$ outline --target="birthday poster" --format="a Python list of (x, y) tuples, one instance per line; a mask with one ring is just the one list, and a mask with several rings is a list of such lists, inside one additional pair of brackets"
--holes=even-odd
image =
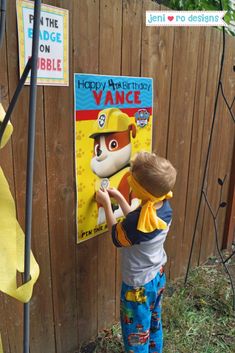
[[(121, 192), (133, 209), (138, 206), (139, 200), (135, 199), (130, 189), (127, 179), (131, 158), (136, 152), (144, 150), (150, 152), (152, 145), (152, 108), (153, 84), (151, 78), (144, 78), (117, 76), (110, 76), (83, 74), (74, 74), (75, 127), (75, 134), (77, 209), (77, 243), (87, 240), (105, 232), (107, 228), (104, 210), (95, 200), (95, 193), (100, 188), (114, 187)], [(124, 216), (119, 206), (112, 199), (112, 208), (116, 218), (120, 219)]]

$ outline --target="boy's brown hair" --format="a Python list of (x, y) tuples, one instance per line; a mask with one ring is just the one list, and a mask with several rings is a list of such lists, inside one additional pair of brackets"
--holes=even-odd
[(131, 163), (131, 171), (134, 177), (139, 183), (143, 188), (156, 197), (160, 197), (166, 194), (171, 191), (174, 186), (176, 179), (176, 170), (173, 166), (170, 161), (154, 153), (144, 152), (139, 152), (135, 157)]

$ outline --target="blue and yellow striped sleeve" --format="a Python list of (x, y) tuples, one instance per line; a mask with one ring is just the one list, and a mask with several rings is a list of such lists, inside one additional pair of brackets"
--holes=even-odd
[(128, 237), (126, 232), (123, 226), (122, 222), (115, 224), (112, 228), (112, 238), (113, 242), (116, 247), (128, 247), (132, 245), (132, 244), (129, 238)]
[(115, 246), (120, 247), (129, 247), (135, 244), (137, 239), (139, 239), (139, 236), (135, 233), (139, 232), (136, 229), (140, 211), (140, 210), (141, 209), (130, 212), (122, 222), (120, 222), (113, 226), (112, 231), (112, 239)]
[[(140, 207), (135, 210), (129, 213), (123, 221), (116, 224), (112, 227), (112, 238), (113, 242), (116, 247), (129, 247), (152, 239), (156, 236), (161, 233), (162, 230), (157, 229), (152, 232), (148, 233), (140, 232), (142, 231), (137, 230), (137, 226), (141, 208)], [(158, 211), (158, 216), (169, 225), (172, 219), (172, 210), (170, 206), (168, 201), (164, 201), (163, 205)]]

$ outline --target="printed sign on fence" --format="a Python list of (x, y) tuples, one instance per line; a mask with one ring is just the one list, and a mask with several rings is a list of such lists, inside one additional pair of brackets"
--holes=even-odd
[[(104, 210), (95, 200), (95, 192), (100, 188), (115, 187), (122, 193), (134, 210), (140, 201), (134, 199), (127, 181), (127, 176), (132, 156), (140, 150), (151, 151), (152, 131), (152, 78), (144, 78), (109, 76), (82, 74), (75, 74), (74, 79), (75, 113), (75, 137), (77, 196), (77, 236), (78, 242), (82, 242), (106, 231), (107, 227)], [(119, 206), (112, 199), (112, 206), (115, 217), (120, 220), (123, 216)]]
[[(68, 73), (69, 69), (68, 54), (68, 10), (42, 4), (41, 10), (40, 27), (39, 53), (38, 58), (38, 85), (69, 86), (69, 77)], [(29, 58), (32, 54), (32, 47), (34, 12), (34, 2), (23, 0), (17, 0), (18, 37), (19, 41), (20, 74), (21, 76)], [(30, 84), (30, 73), (29, 75), (25, 84)]]

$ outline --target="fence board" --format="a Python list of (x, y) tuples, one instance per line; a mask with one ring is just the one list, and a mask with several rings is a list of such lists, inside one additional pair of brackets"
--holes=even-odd
[(137, 78), (140, 74), (141, 66), (141, 60), (140, 62), (141, 54), (141, 48), (142, 26), (142, 1), (136, 0), (129, 1), (125, 0), (123, 2), (123, 12), (122, 35), (122, 75), (137, 76)]
[[(116, 289), (119, 283), (119, 279), (116, 280), (116, 274), (117, 252), (113, 245), (109, 235), (107, 233), (98, 237), (98, 330), (105, 328), (115, 320), (116, 312)], [(122, 12), (122, 0), (100, 0), (100, 25), (99, 68), (100, 74), (110, 74), (119, 75), (121, 67), (121, 34)]]
[[(223, 101), (223, 108), (222, 117), (223, 121), (221, 133), (221, 146), (219, 166), (219, 177), (227, 175), (226, 182), (223, 189), (223, 200), (229, 200), (229, 171), (234, 168), (233, 164), (233, 143), (235, 134), (235, 128), (234, 123), (226, 105)], [(228, 101), (230, 107), (235, 96), (235, 79), (234, 74), (233, 67), (235, 63), (235, 47), (234, 38), (227, 36), (226, 46), (225, 61), (228, 63), (225, 67), (223, 79), (223, 90)], [(226, 216), (225, 217), (226, 209), (221, 209), (219, 213), (218, 222), (218, 228), (220, 239), (220, 247), (222, 247), (225, 222)], [(224, 157), (227, 153), (227, 158)]]
[[(141, 64), (141, 52), (142, 12), (142, 1), (136, 0), (132, 1), (125, 0), (123, 3), (122, 43), (121, 74), (136, 77), (140, 76)], [(120, 290), (122, 279), (120, 267), (121, 260), (119, 251), (117, 251), (116, 264), (116, 320), (118, 320), (120, 316)]]
[(43, 105), (43, 89), (38, 87), (36, 127), (35, 170), (33, 198), (33, 206), (32, 249), (34, 250), (34, 254), (40, 266), (40, 277), (35, 287), (34, 294), (31, 304), (31, 349), (36, 353), (41, 353), (45, 346), (52, 352), (55, 351), (55, 335), (54, 328), (53, 305), (51, 287), (52, 278), (51, 277), (51, 271), (50, 250), (48, 222), (48, 209), (47, 196), (46, 179), (45, 156), (44, 114)]
[[(74, 158), (73, 141), (74, 137), (73, 120), (73, 75), (72, 46), (70, 45), (69, 55), (70, 59), (70, 87), (52, 87), (44, 88), (46, 153), (47, 182), (48, 188), (49, 223), (50, 237), (50, 242), (52, 273), (52, 285), (56, 339), (56, 345), (57, 353), (72, 352), (78, 347), (77, 317), (76, 306), (77, 301), (76, 282), (75, 216), (74, 171)], [(70, 23), (73, 23), (73, 2), (68, 0), (66, 1), (47, 1), (48, 4), (65, 8), (70, 9)], [(70, 26), (69, 37), (72, 41), (72, 26)], [(58, 97), (64, 97), (60, 100)]]
[(174, 32), (174, 28), (168, 27), (167, 29), (159, 27), (146, 27), (145, 11), (150, 10), (160, 10), (160, 6), (155, 4), (151, 1), (144, 1), (143, 8), (143, 18), (142, 22), (143, 30), (142, 38), (141, 71), (141, 75), (152, 77), (154, 80), (154, 96), (153, 101), (154, 105), (153, 114), (153, 138), (152, 142), (153, 148), (159, 155), (166, 157), (168, 125), (169, 116), (171, 84), (172, 71)]
[(0, 293), (0, 318), (1, 316), (0, 325), (0, 342), (2, 339), (2, 344), (4, 351), (4, 353), (10, 353), (9, 340), (9, 336), (7, 328), (7, 322), (6, 307), (4, 304), (4, 294)]
[[(1, 49), (0, 62), (0, 102), (3, 106), (4, 110), (7, 111), (9, 104), (8, 78), (6, 50), (6, 41), (4, 41)], [(0, 152), (0, 165), (3, 170), (9, 184), (12, 193), (14, 196), (15, 191), (14, 186), (14, 178), (12, 164), (13, 160), (12, 159), (12, 144), (11, 139), (7, 144)]]
[[(219, 151), (217, 150), (217, 146), (221, 146), (221, 139), (220, 132), (222, 128), (222, 114), (221, 116), (222, 108), (222, 100), (220, 96), (218, 105), (217, 118), (215, 124), (215, 129), (213, 135), (211, 155), (208, 166), (208, 177), (207, 181), (208, 185), (204, 188), (208, 199), (214, 212), (219, 202), (219, 192), (220, 188), (217, 182), (217, 179), (219, 175)], [(215, 242), (215, 233), (213, 227), (213, 219), (207, 206), (207, 204), (205, 207), (203, 223), (202, 236), (201, 250), (200, 255), (200, 261), (204, 262), (208, 258), (207, 253), (210, 257), (213, 251)]]
[[(153, 93), (153, 128), (152, 149), (160, 155), (166, 158), (167, 150), (168, 129), (170, 113), (170, 102), (172, 83), (173, 48), (174, 42), (174, 28), (169, 27), (166, 29), (159, 27), (147, 27), (145, 23), (146, 22), (145, 13), (148, 10), (160, 10), (162, 7), (150, 1), (144, 1), (143, 8), (143, 15), (142, 23), (143, 23), (141, 67), (141, 75), (152, 77), (154, 86)], [(169, 248), (171, 241), (171, 230), (166, 241), (166, 248)], [(169, 262), (168, 262), (165, 270), (168, 276), (169, 274)]]
[(172, 203), (174, 210), (174, 218), (172, 226), (171, 244), (169, 244), (170, 270), (171, 276), (176, 277), (183, 273), (181, 271), (182, 257), (182, 237), (179, 237), (182, 233), (184, 225), (186, 196), (187, 192), (187, 187), (190, 146), (195, 92), (197, 65), (197, 57), (193, 54), (198, 52), (199, 38), (199, 28), (190, 29), (182, 28), (177, 28), (175, 31), (174, 54), (172, 76), (172, 87), (170, 111), (170, 117), (168, 141), (167, 156), (172, 162), (178, 171), (178, 175), (175, 189), (174, 198)]
[[(232, 244), (235, 243), (235, 231), (234, 233), (235, 227), (235, 169), (233, 168), (230, 175), (229, 182), (229, 188), (228, 195), (229, 195), (225, 221), (224, 237), (222, 247), (224, 249), (229, 248), (227, 249), (232, 250)], [(234, 140), (233, 151), (233, 155), (232, 166), (234, 166), (235, 164), (235, 142)]]
[[(10, 302), (8, 297), (4, 294), (0, 293), (0, 339), (2, 338), (2, 342), (4, 353), (10, 353), (10, 349), (8, 337), (9, 335), (8, 328), (11, 324), (11, 322), (8, 326), (8, 306)], [(0, 61), (0, 100), (6, 112), (9, 103), (8, 86), (7, 68), (6, 47), (6, 41), (4, 40), (1, 50)], [(9, 183), (10, 188), (13, 196), (15, 191), (14, 184), (14, 180), (12, 164), (12, 145), (10, 140), (4, 148), (0, 150), (0, 165), (3, 170), (6, 177)]]
[[(87, 241), (78, 245), (76, 253), (77, 257), (77, 298), (78, 320), (79, 342), (81, 344), (97, 334), (98, 330), (98, 305), (97, 301), (98, 293), (98, 240), (96, 237), (95, 239)], [(81, 19), (78, 21), (74, 21), (74, 26), (73, 30), (74, 34), (73, 42), (74, 58), (74, 72), (97, 73), (98, 71), (99, 59), (99, 1), (87, 0), (80, 0), (77, 7), (74, 8), (74, 17)]]
[[(211, 30), (211, 34), (209, 56), (209, 68), (207, 78), (207, 84), (205, 96), (205, 108), (203, 122), (203, 126), (201, 146), (200, 159), (200, 184), (198, 189), (198, 193), (202, 192), (201, 191), (202, 183), (202, 178), (204, 171), (206, 160), (207, 151), (209, 142), (209, 138), (211, 131), (212, 122), (215, 100), (217, 85), (218, 81), (220, 64), (221, 47), (220, 32)], [(203, 197), (202, 202), (200, 209), (199, 219), (197, 228), (195, 245), (193, 253), (192, 261), (192, 265), (199, 263), (200, 252), (202, 244), (202, 240), (204, 236), (203, 230), (203, 226), (205, 211), (205, 201)], [(205, 187), (207, 183), (207, 178), (204, 186)], [(195, 226), (195, 220), (194, 223)]]
[[(205, 155), (206, 150), (202, 151), (203, 130), (204, 126), (205, 110), (206, 101), (205, 100), (208, 76), (208, 72), (211, 68), (209, 60), (211, 34), (211, 30), (206, 31), (201, 27), (200, 32), (198, 54), (197, 77), (194, 108), (192, 135), (191, 139), (190, 160), (188, 182), (188, 188), (186, 204), (185, 222), (182, 241), (182, 253), (186, 255), (188, 261), (188, 255), (191, 247), (192, 239), (195, 223), (196, 214), (200, 195), (200, 191), (204, 167), (204, 158), (202, 161), (200, 156)], [(199, 233), (199, 227), (197, 227), (196, 237), (195, 239), (193, 255), (198, 252), (198, 248), (200, 244)], [(182, 268), (185, 272), (187, 265), (187, 261), (183, 261)], [(197, 262), (197, 257), (193, 256), (191, 266)]]
[[(207, 79), (207, 85), (205, 99), (205, 110), (203, 122), (203, 135), (201, 152), (200, 156), (200, 160), (201, 170), (204, 171), (206, 159), (206, 155), (209, 142), (209, 138), (211, 130), (213, 114), (217, 87), (218, 81), (220, 64), (221, 52), (222, 47), (221, 44), (221, 33), (217, 31), (212, 30), (210, 43), (209, 60), (209, 67)], [(203, 230), (203, 226), (205, 209), (205, 203), (203, 198), (199, 220), (197, 229), (198, 229), (196, 244), (193, 258), (196, 259), (192, 262), (200, 262), (200, 253), (202, 244), (202, 240), (204, 236)]]

